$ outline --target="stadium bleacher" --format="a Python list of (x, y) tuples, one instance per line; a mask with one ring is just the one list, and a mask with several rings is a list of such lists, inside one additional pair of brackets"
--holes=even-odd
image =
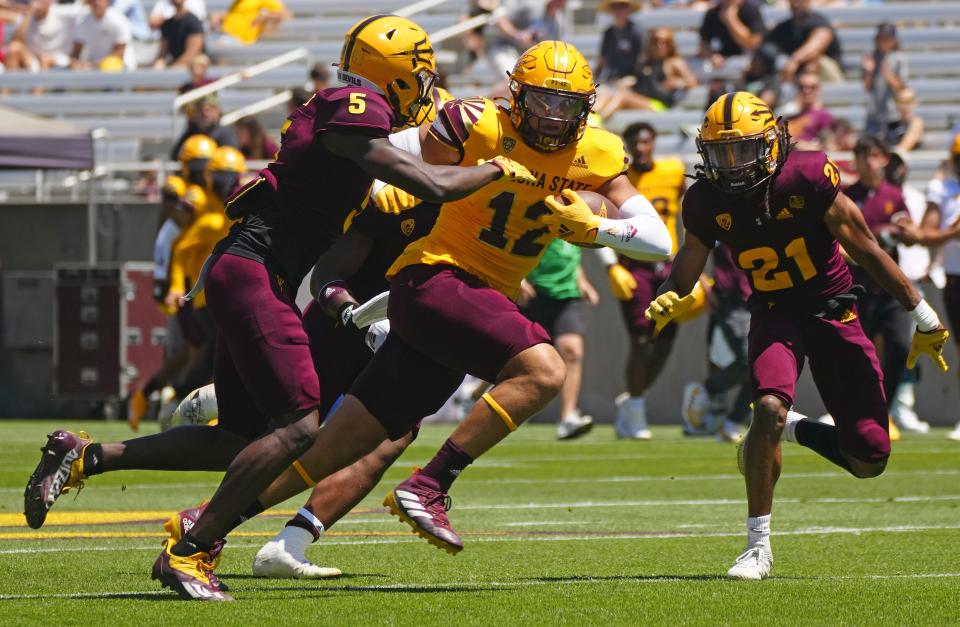
[[(823, 100), (836, 116), (845, 117), (858, 127), (863, 124), (865, 95), (859, 80), (861, 55), (872, 47), (876, 23), (883, 21), (898, 22), (900, 42), (909, 62), (910, 83), (920, 100), (916, 113), (924, 118), (928, 132), (923, 152), (912, 155), (913, 177), (918, 180), (932, 173), (939, 163), (938, 153), (950, 142), (951, 130), (960, 116), (960, 100), (956, 88), (960, 75), (960, 2), (916, 1), (829, 6), (817, 9), (832, 20), (843, 45), (848, 82), (824, 85)], [(0, 90), (10, 90), (2, 104), (92, 129), (103, 129), (111, 147), (98, 153), (123, 162), (164, 153), (169, 146), (173, 131), (172, 104), (178, 86), (187, 79), (183, 70), (140, 70), (123, 73), (92, 72), (0, 73)], [(290, 0), (287, 4), (295, 16), (256, 45), (225, 47), (210, 43), (208, 53), (224, 65), (213, 67), (212, 75), (220, 77), (301, 46), (310, 51), (310, 57), (269, 71), (223, 90), (219, 95), (225, 112), (257, 102), (281, 90), (304, 84), (310, 63), (332, 61), (337, 58), (344, 33), (359, 14), (400, 10), (412, 4), (407, 0), (358, 0), (347, 4), (336, 0)], [(690, 90), (675, 109), (659, 114), (624, 110), (606, 121), (615, 132), (635, 120), (648, 119), (665, 135), (664, 145), (692, 155), (692, 142), (685, 141), (681, 128), (696, 125), (707, 98), (704, 86)], [(696, 53), (702, 11), (664, 8), (639, 12), (635, 18), (646, 28), (665, 26), (675, 30), (680, 53), (690, 57)], [(445, 49), (450, 88), (459, 95), (483, 94), (498, 78), (481, 63), (469, 73), (459, 73), (456, 55), (460, 41), (453, 37), (438, 46)], [(590, 59), (596, 58), (605, 16), (597, 13), (592, 0), (577, 10), (570, 39)], [(412, 16), (431, 32), (453, 25), (466, 10), (467, 0), (446, 0)], [(284, 107), (275, 107), (258, 115), (267, 128), (275, 134), (285, 115)], [(764, 7), (768, 26), (788, 16), (785, 7)], [(735, 60), (724, 69), (724, 75), (734, 75), (742, 69), (742, 60)], [(225, 10), (229, 0), (210, 0), (209, 11)], [(141, 58), (153, 47), (141, 45)], [(38, 86), (47, 91), (38, 95), (31, 93)], [(8, 177), (0, 177), (0, 189)]]

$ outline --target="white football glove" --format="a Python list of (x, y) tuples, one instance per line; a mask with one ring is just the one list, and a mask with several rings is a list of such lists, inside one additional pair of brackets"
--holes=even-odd
[(390, 330), (390, 325), (389, 320), (385, 319), (372, 323), (367, 329), (365, 340), (366, 344), (371, 351), (375, 353), (382, 346), (388, 335)]

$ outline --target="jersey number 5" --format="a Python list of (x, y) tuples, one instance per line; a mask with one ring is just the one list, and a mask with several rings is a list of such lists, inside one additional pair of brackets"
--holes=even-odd
[[(751, 272), (751, 281), (755, 289), (759, 291), (776, 291), (790, 288), (794, 286), (794, 282), (787, 269), (776, 271), (780, 264), (780, 257), (775, 249), (769, 247), (760, 247), (743, 251), (738, 258), (738, 262), (741, 268)], [(807, 281), (816, 276), (817, 272), (808, 254), (804, 238), (800, 237), (791, 241), (784, 249), (785, 256), (793, 260), (803, 280)]]
[[(489, 206), (495, 212), (490, 226), (481, 230), (477, 238), (496, 248), (504, 250), (511, 248), (508, 252), (514, 255), (526, 257), (536, 257), (546, 245), (535, 241), (548, 232), (548, 227), (543, 227), (527, 230), (517, 239), (512, 242), (506, 237), (506, 227), (515, 198), (515, 194), (508, 192), (502, 192), (492, 199)], [(523, 216), (528, 220), (535, 221), (550, 212), (542, 201), (528, 206)]]
[(358, 115), (364, 113), (366, 107), (365, 98), (366, 94), (358, 92), (353, 92), (350, 94), (348, 108), (349, 113)]

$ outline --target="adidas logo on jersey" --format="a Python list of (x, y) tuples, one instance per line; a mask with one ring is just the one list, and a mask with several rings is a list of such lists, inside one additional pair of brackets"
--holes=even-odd
[(589, 167), (585, 158), (585, 156), (581, 155), (575, 159), (573, 163), (573, 167), (578, 167), (588, 169)]
[(783, 208), (776, 216), (776, 220), (792, 219), (794, 216), (787, 208)]

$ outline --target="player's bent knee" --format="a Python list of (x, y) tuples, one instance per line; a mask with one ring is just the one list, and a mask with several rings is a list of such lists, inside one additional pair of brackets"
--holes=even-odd
[(760, 397), (754, 401), (754, 419), (761, 424), (772, 426), (773, 425), (783, 426), (788, 408), (785, 402), (777, 396), (768, 394)]
[(549, 351), (541, 351), (541, 355), (530, 374), (535, 384), (544, 395), (554, 396), (560, 392), (566, 377), (566, 365), (563, 359), (557, 351), (550, 347)]

